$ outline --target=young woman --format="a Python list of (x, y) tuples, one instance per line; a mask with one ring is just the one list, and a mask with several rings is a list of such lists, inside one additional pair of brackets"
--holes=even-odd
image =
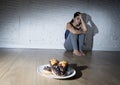
[(82, 47), (84, 42), (84, 38), (87, 31), (87, 30), (84, 20), (83, 22), (82, 13), (78, 12), (77, 12), (73, 14), (75, 15), (74, 16), (72, 20), (66, 24), (65, 40), (64, 45), (65, 49), (69, 51), (73, 51), (73, 55), (74, 54), (78, 56), (85, 56), (84, 52), (82, 51)]

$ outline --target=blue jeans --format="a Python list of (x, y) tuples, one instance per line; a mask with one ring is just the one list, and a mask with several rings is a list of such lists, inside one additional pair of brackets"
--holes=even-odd
[(65, 49), (69, 51), (78, 50), (82, 50), (82, 49), (84, 42), (85, 34), (74, 34), (70, 32), (64, 43), (64, 45)]

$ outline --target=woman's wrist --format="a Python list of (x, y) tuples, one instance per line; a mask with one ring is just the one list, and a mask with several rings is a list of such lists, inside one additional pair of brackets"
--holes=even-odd
[(81, 34), (86, 34), (86, 31), (81, 31), (80, 30)]

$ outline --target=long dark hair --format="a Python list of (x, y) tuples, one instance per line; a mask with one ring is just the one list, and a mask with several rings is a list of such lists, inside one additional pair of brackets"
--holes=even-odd
[[(82, 13), (78, 12), (75, 12), (74, 14), (74, 18), (80, 15)], [(73, 18), (70, 22), (71, 25), (73, 22)]]

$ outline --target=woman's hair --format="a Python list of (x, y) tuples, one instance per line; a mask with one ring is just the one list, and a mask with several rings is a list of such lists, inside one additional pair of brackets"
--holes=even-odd
[[(81, 13), (80, 12), (76, 12), (75, 14), (74, 12), (74, 18), (80, 15)], [(73, 22), (73, 18), (70, 22), (71, 25)]]

